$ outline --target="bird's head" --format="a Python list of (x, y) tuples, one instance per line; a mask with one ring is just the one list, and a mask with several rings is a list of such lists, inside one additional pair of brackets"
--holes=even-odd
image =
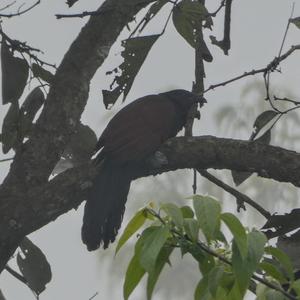
[(180, 107), (180, 109), (187, 112), (191, 107), (191, 106), (195, 104), (199, 104), (201, 108), (207, 101), (203, 96), (204, 95), (198, 95), (198, 94), (181, 89), (175, 89), (177, 90), (172, 90), (167, 92), (161, 93), (163, 95), (167, 97), (178, 106)]

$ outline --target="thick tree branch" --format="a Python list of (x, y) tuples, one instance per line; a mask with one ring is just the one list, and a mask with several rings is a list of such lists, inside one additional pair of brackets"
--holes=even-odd
[[(30, 207), (28, 200), (33, 190), (46, 184), (53, 169), (68, 142), (74, 133), (88, 99), (89, 87), (90, 82), (96, 71), (102, 64), (107, 56), (111, 47), (124, 27), (132, 20), (135, 14), (154, 0), (106, 0), (98, 10), (101, 14), (96, 17), (91, 17), (70, 47), (57, 71), (53, 81), (43, 110), (36, 124), (36, 129), (27, 142), (18, 149), (10, 170), (0, 189), (0, 205), (2, 214), (6, 214), (4, 209), (8, 209), (7, 214), (0, 227), (0, 272), (22, 238), (25, 224), (17, 225), (11, 220), (18, 219), (19, 213), (29, 210), (35, 211), (35, 207)], [(11, 201), (15, 204), (15, 208), (12, 212), (10, 204), (8, 200), (12, 195), (17, 196)], [(7, 235), (7, 232), (12, 232), (11, 227), (15, 229), (15, 235)], [(107, 11), (107, 7), (112, 8)]]
[[(148, 162), (146, 167), (136, 169), (136, 178), (152, 175), (156, 175), (164, 172), (187, 168), (198, 168), (205, 169), (209, 168), (256, 172), (261, 176), (283, 182), (289, 182), (300, 188), (300, 153), (255, 142), (220, 138), (209, 136), (201, 137), (181, 137), (171, 139), (164, 144), (159, 151), (163, 152), (167, 158), (168, 163), (159, 168), (155, 168)], [(76, 208), (86, 198), (86, 194), (96, 170), (92, 164), (87, 163), (78, 167), (70, 169), (59, 175), (49, 182), (31, 189), (24, 200), (24, 195), (10, 190), (10, 194), (0, 189), (0, 198), (6, 200), (1, 202), (0, 209), (0, 236), (8, 241), (11, 236), (22, 237), (44, 226), (72, 208)]]

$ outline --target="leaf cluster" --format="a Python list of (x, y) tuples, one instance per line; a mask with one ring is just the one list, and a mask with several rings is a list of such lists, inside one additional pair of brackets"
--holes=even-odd
[[(296, 299), (299, 284), (294, 275), (294, 271), (290, 259), (281, 250), (267, 245), (267, 239), (265, 235), (256, 229), (249, 230), (243, 226), (237, 217), (230, 213), (222, 213), (220, 204), (214, 197), (196, 195), (190, 198), (193, 206), (184, 206), (180, 207), (172, 203), (162, 204), (157, 211), (149, 206), (138, 211), (128, 224), (118, 242), (116, 253), (121, 249), (132, 236), (146, 224), (148, 224), (138, 237), (135, 246), (134, 254), (129, 263), (124, 281), (124, 299), (128, 299), (143, 277), (147, 274), (147, 299), (151, 299), (155, 286), (162, 271), (166, 265), (171, 265), (170, 258), (173, 250), (179, 250), (183, 256), (189, 254), (195, 259), (195, 267), (199, 268), (199, 284), (195, 287), (194, 300), (215, 300), (219, 299), (238, 300), (244, 299), (246, 293), (249, 289), (257, 294), (257, 300), (271, 299), (269, 295), (276, 295), (277, 299)], [(225, 226), (230, 231), (232, 239), (229, 241), (225, 236)]]

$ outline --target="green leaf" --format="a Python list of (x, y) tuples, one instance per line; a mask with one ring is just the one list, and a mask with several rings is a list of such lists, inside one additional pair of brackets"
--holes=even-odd
[(194, 217), (194, 213), (192, 209), (190, 209), (192, 208), (188, 206), (184, 206), (180, 208), (183, 216), (185, 218), (192, 218)]
[(218, 201), (211, 197), (207, 196), (194, 195), (193, 198), (193, 204), (196, 216), (201, 229), (209, 242), (211, 240), (215, 237), (216, 232), (220, 229), (220, 221), (221, 207)]
[(150, 273), (149, 274), (147, 282), (147, 299), (150, 300), (152, 297), (153, 291), (157, 281), (166, 263), (169, 263), (169, 258), (173, 250), (173, 248), (169, 247), (163, 247), (160, 252), (157, 258), (154, 270)]
[(175, 204), (171, 203), (166, 203), (161, 205), (161, 209), (167, 214), (167, 216), (171, 218), (175, 225), (178, 229), (182, 229), (183, 225), (183, 216), (181, 210)]
[(232, 261), (233, 271), (236, 276), (236, 278), (241, 294), (244, 295), (249, 285), (251, 277), (258, 267), (260, 261), (264, 253), (264, 247), (267, 240), (264, 234), (258, 231), (253, 231), (248, 234), (248, 251), (247, 256), (244, 260), (242, 257), (235, 241), (233, 242), (232, 251)]
[(208, 288), (210, 292), (211, 295), (215, 298), (216, 298), (217, 292), (220, 285), (221, 280), (224, 273), (224, 267), (222, 266), (216, 266), (216, 267), (212, 269), (209, 273), (208, 278)]
[(29, 72), (29, 68), (27, 63), (25, 59), (17, 58), (19, 57), (14, 57), (12, 52), (10, 51), (6, 42), (2, 37), (1, 54), (2, 76), (2, 101), (4, 105), (10, 102), (14, 103), (18, 101), (22, 94), (26, 85)]
[(131, 260), (127, 268), (123, 288), (123, 295), (125, 300), (127, 300), (135, 288), (143, 277), (146, 272), (146, 271), (143, 267), (140, 262), (140, 259), (143, 248), (145, 242), (151, 234), (157, 230), (157, 227), (152, 226), (145, 229), (138, 240), (135, 246), (135, 250), (134, 255)]
[(287, 299), (281, 292), (274, 290), (270, 289), (268, 290), (267, 290), (264, 296), (265, 296), (265, 300), (287, 300)]
[(294, 290), (299, 298), (300, 294), (300, 279), (297, 280), (291, 283), (291, 287), (293, 291)]
[(208, 285), (208, 277), (204, 276), (198, 283), (194, 293), (194, 299), (197, 300), (204, 300), (209, 299)]
[(192, 255), (195, 260), (199, 263), (199, 268), (203, 276), (208, 274), (213, 267), (214, 269), (215, 263), (214, 258), (210, 255), (202, 251), (200, 247), (196, 244), (187, 244), (184, 250)]
[(277, 280), (281, 283), (284, 283), (288, 281), (282, 273), (280, 269), (275, 265), (266, 261), (264, 261), (260, 263), (260, 268), (264, 271), (265, 271), (267, 275), (272, 277), (273, 278)]
[(128, 39), (122, 41), (122, 45), (124, 49), (121, 54), (125, 61), (118, 67), (113, 70), (115, 71), (107, 72), (107, 74), (111, 74), (115, 72), (122, 74), (116, 75), (114, 79), (112, 84), (116, 84), (116, 87), (112, 91), (106, 90), (102, 90), (103, 97), (103, 101), (106, 108), (112, 106), (117, 100), (119, 96), (123, 93), (123, 102), (129, 92), (134, 80), (147, 56), (153, 45), (161, 35), (150, 35), (148, 36), (141, 36)]
[(291, 261), (288, 255), (287, 255), (282, 251), (278, 248), (272, 247), (270, 246), (265, 248), (265, 252), (268, 254), (272, 255), (274, 258), (278, 260), (278, 261), (284, 268), (288, 274), (289, 279), (294, 277), (293, 269), (293, 266)]
[(185, 218), (184, 221), (184, 229), (189, 238), (194, 242), (197, 242), (198, 240), (199, 228), (199, 224), (196, 219), (190, 218)]
[(44, 291), (46, 287), (46, 284), (50, 282), (52, 277), (51, 269), (46, 257), (40, 249), (27, 238), (25, 237), (20, 245), (24, 258), (18, 253), (17, 256), (17, 263), (20, 270), (23, 275), (27, 281), (28, 286), (38, 295)]
[(1, 134), (2, 150), (5, 155), (10, 149), (15, 147), (19, 140), (19, 119), (20, 113), (19, 106), (18, 102), (13, 102), (10, 106), (9, 110), (4, 118), (2, 126), (2, 136)]
[(134, 233), (142, 227), (146, 220), (145, 212), (143, 208), (142, 210), (139, 210), (129, 222), (123, 232), (118, 242), (115, 252), (116, 255), (121, 248)]
[(33, 63), (32, 66), (32, 72), (35, 78), (36, 77), (37, 77), (46, 82), (50, 84), (52, 83), (54, 76), (51, 72), (45, 69), (41, 66), (35, 63)]
[[(194, 48), (196, 47), (196, 40), (200, 38), (197, 33), (202, 29), (202, 23), (204, 20), (208, 21), (207, 24), (212, 24), (212, 19), (210, 18), (206, 8), (198, 1), (187, 0), (183, 0), (178, 4), (174, 7), (172, 17), (173, 23), (178, 33)], [(202, 56), (206, 61), (211, 62), (213, 58), (206, 44), (203, 39), (198, 41), (201, 43), (199, 44)]]
[(294, 24), (294, 25), (300, 29), (300, 17), (296, 17), (291, 19), (290, 18), (290, 22)]
[(155, 230), (149, 234), (145, 240), (142, 250), (140, 258), (140, 262), (142, 266), (146, 271), (150, 273), (154, 270), (157, 258), (161, 250), (169, 236), (169, 229), (165, 226), (161, 226), (163, 227), (155, 227), (154, 226)]
[(225, 223), (231, 232), (234, 238), (234, 240), (240, 252), (242, 258), (245, 259), (246, 256), (248, 251), (247, 235), (245, 230), (243, 226), (237, 217), (230, 213), (223, 213), (221, 216), (221, 220)]
[(134, 255), (131, 260), (129, 264), (126, 272), (124, 285), (123, 288), (123, 295), (125, 300), (127, 300), (135, 288), (143, 277), (146, 272), (144, 268), (141, 266), (140, 261), (140, 254), (138, 250), (136, 249)]

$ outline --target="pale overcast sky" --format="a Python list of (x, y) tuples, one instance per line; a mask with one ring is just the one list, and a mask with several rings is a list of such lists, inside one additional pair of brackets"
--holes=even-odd
[[(97, 292), (100, 294), (93, 299), (122, 299), (122, 288), (124, 272), (124, 262), (121, 251), (119, 257), (115, 258), (112, 251), (87, 252), (80, 238), (82, 206), (76, 211), (71, 211), (29, 237), (45, 252), (52, 268), (53, 279), (39, 299), (46, 300), (60, 300), (64, 299), (87, 300)], [(253, 69), (266, 66), (278, 53), (293, 1), (287, 0), (243, 0), (233, 1), (231, 45), (229, 56), (224, 56), (220, 49), (208, 43), (215, 60), (206, 66), (206, 86), (220, 82)], [(67, 49), (87, 19), (72, 19), (56, 20), (54, 13), (78, 12), (97, 8), (102, 1), (91, 0), (87, 1), (81, 0), (69, 11), (63, 0), (42, 1), (40, 5), (24, 16), (4, 20), (2, 24), (4, 30), (10, 37), (21, 40), (44, 51), (43, 59), (58, 65)], [(194, 57), (193, 50), (179, 35), (170, 23), (165, 34), (152, 49), (141, 71), (137, 77), (127, 100), (130, 101), (140, 96), (176, 88), (191, 89), (194, 73)], [(122, 106), (119, 101), (113, 110), (107, 114), (102, 104), (101, 89), (108, 88), (111, 79), (106, 77), (105, 72), (117, 66), (120, 61), (120, 39), (112, 49), (109, 57), (92, 81), (89, 102), (82, 118), (83, 123), (90, 125), (99, 136), (108, 120), (107, 115), (111, 115)], [(253, 82), (254, 78), (248, 78), (211, 92), (206, 95), (208, 103), (203, 109), (200, 123), (196, 134), (224, 136), (224, 130), (221, 134), (216, 127), (214, 117), (219, 108), (227, 104), (238, 102), (241, 96), (241, 90), (249, 83)], [(300, 96), (300, 70), (299, 66), (300, 56), (299, 51), (281, 65), (283, 73), (274, 75), (273, 85), (285, 88)], [(0, 277), (0, 287), (8, 300), (34, 300), (32, 292), (5, 272)], [(184, 279), (178, 273), (175, 279), (180, 281), (170, 280), (173, 273), (169, 270), (164, 276), (171, 281), (164, 287), (162, 283), (153, 299), (164, 299), (164, 288), (169, 289), (172, 299), (182, 299), (181, 289), (195, 286), (195, 279), (188, 280), (189, 270), (183, 271)], [(159, 202), (160, 188), (158, 184), (153, 184), (154, 179), (150, 178), (145, 188), (147, 197), (144, 202), (155, 199)], [(286, 51), (292, 44), (300, 44), (300, 31), (295, 26), (291, 26), (284, 48)], [(218, 38), (222, 38), (223, 18), (217, 17), (213, 33)], [(163, 27), (160, 21), (155, 21), (147, 28), (146, 33), (159, 33)], [(129, 195), (129, 203), (134, 202), (133, 195), (137, 195), (144, 181), (140, 181), (131, 186), (138, 192)], [(146, 299), (144, 289), (139, 287), (131, 299)], [(192, 193), (178, 182), (180, 194), (182, 198)], [(0, 176), (3, 180), (10, 163), (2, 164)], [(209, 10), (213, 11), (220, 1), (207, 1)], [(162, 21), (165, 17), (168, 11), (167, 6), (159, 16)], [(300, 6), (296, 2), (295, 16), (300, 16)], [(8, 105), (0, 110), (0, 119), (2, 120)], [(125, 29), (120, 38), (126, 38), (129, 32)], [(192, 299), (194, 291), (188, 291), (191, 297), (185, 299)], [(126, 258), (128, 263), (128, 253), (124, 251)], [(9, 152), (6, 157), (14, 154)], [(148, 185), (152, 190), (147, 190)], [(181, 264), (181, 269), (186, 265)]]

